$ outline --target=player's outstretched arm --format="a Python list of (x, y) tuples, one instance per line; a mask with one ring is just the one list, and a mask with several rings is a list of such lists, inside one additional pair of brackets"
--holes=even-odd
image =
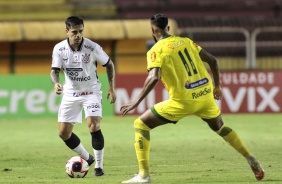
[(110, 103), (114, 103), (116, 101), (115, 84), (115, 68), (113, 63), (110, 59), (110, 61), (106, 66), (106, 70), (108, 78), (109, 86), (108, 92), (107, 94), (107, 98), (108, 100), (110, 96), (111, 97), (110, 99)]
[(149, 73), (144, 83), (144, 85), (140, 93), (136, 99), (132, 102), (123, 105), (120, 110), (121, 111), (123, 116), (128, 112), (136, 108), (142, 101), (150, 92), (155, 86), (159, 80), (160, 78), (160, 68), (152, 68), (149, 72)]

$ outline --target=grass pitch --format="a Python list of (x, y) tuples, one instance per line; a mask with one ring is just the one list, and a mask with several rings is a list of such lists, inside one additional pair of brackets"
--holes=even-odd
[[(108, 184), (119, 183), (124, 180), (131, 178), (138, 169), (134, 147), (134, 133), (133, 122), (136, 117), (130, 116), (126, 117), (104, 117), (102, 121), (102, 129), (105, 139), (105, 152), (104, 167), (106, 175), (102, 177), (94, 177), (92, 168), (84, 179), (70, 179), (65, 172), (65, 164), (68, 159), (76, 154), (68, 149), (58, 136), (56, 118), (44, 119), (0, 119), (0, 183), (28, 183), (77, 184), (75, 183)], [(217, 184), (232, 183), (257, 183), (254, 176), (245, 159), (227, 144), (200, 119), (192, 115), (180, 121), (176, 125), (170, 124), (151, 130), (151, 152), (150, 159), (152, 183), (161, 184), (211, 183)], [(223, 115), (224, 122), (237, 132), (260, 161), (266, 172), (265, 179), (259, 183), (282, 183), (282, 148), (281, 144), (282, 140), (282, 115), (278, 114), (272, 115), (262, 114), (260, 115)], [(83, 144), (92, 155), (91, 138), (86, 123), (82, 124), (76, 125), (74, 131), (80, 138)]]

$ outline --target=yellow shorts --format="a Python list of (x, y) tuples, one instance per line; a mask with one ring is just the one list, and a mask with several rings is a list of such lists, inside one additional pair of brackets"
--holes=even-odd
[(170, 99), (156, 104), (151, 108), (152, 113), (159, 119), (165, 122), (172, 123), (176, 123), (181, 119), (187, 116), (192, 114), (205, 119), (210, 119), (218, 117), (221, 113), (220, 109), (218, 107), (213, 98), (206, 98), (203, 102), (203, 100), (200, 101), (196, 100), (182, 101), (178, 101)]

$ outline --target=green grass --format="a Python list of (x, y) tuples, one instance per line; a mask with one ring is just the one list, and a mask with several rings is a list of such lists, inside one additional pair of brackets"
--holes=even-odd
[[(57, 135), (57, 124), (55, 118), (45, 119), (0, 119), (0, 183), (37, 183), (67, 184), (80, 183), (103, 184), (114, 184), (130, 178), (138, 169), (133, 145), (134, 141), (134, 135), (133, 122), (136, 117), (104, 117), (102, 121), (102, 129), (105, 139), (105, 153), (104, 168), (106, 173), (105, 177), (94, 177), (92, 168), (84, 179), (71, 179), (66, 175), (64, 167), (67, 160), (76, 154), (67, 148)], [(176, 125), (169, 124), (151, 131), (151, 153), (150, 158), (152, 183), (161, 184), (211, 183), (217, 184), (230, 183), (257, 183), (245, 159), (213, 132), (208, 127), (203, 121), (196, 117), (192, 116), (182, 120)], [(282, 115), (273, 115), (263, 114), (261, 115), (223, 115), (225, 123), (237, 132), (264, 166), (266, 173), (265, 179), (259, 183), (282, 183), (282, 156), (282, 133)], [(92, 153), (90, 136), (86, 123), (76, 125), (74, 132), (79, 136), (87, 150)], [(12, 171), (3, 171), (9, 169)]]

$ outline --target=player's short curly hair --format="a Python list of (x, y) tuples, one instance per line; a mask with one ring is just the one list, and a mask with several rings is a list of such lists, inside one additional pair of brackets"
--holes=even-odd
[(157, 26), (158, 28), (165, 29), (168, 24), (168, 20), (167, 16), (161, 13), (158, 13), (151, 17), (151, 24)]
[(75, 16), (71, 16), (67, 18), (65, 22), (66, 26), (66, 29), (70, 29), (72, 26), (83, 25), (84, 27), (84, 22), (82, 18)]

